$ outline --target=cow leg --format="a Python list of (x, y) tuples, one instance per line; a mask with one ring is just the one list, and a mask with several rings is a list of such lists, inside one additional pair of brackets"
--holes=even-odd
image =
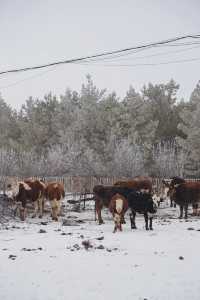
[(52, 219), (56, 221), (58, 221), (58, 215), (57, 217), (58, 207), (58, 201), (56, 199), (52, 199), (54, 200), (51, 200), (52, 215)]
[(44, 209), (44, 198), (42, 197), (38, 199), (39, 214), (39, 218), (42, 218)]
[(188, 217), (188, 204), (185, 204), (184, 208), (185, 212), (185, 219), (189, 218)]
[(174, 200), (173, 203), (173, 207), (176, 208), (176, 204)]
[(57, 203), (57, 212), (58, 216), (61, 216), (61, 200), (58, 200)]
[(124, 217), (124, 213), (122, 213), (121, 218), (121, 224), (126, 224), (125, 218)]
[(173, 201), (174, 200), (170, 199), (170, 207), (173, 207)]
[(27, 213), (26, 215), (26, 208), (22, 207), (20, 207), (20, 219), (23, 221), (25, 221), (26, 217)]
[(33, 212), (32, 218), (35, 218), (37, 214), (38, 208), (38, 201), (37, 200), (33, 202), (34, 208), (34, 214)]
[(198, 208), (198, 204), (194, 204), (192, 205), (193, 211), (193, 216), (197, 216)]
[(101, 213), (102, 205), (101, 205), (98, 203), (96, 203), (96, 210), (98, 218), (99, 224), (99, 225), (104, 224), (104, 222), (102, 218)]
[(131, 211), (130, 215), (131, 229), (137, 229), (135, 222), (135, 220), (136, 212), (132, 210), (132, 213)]
[(144, 214), (145, 224), (146, 231), (147, 230), (149, 230), (148, 223), (148, 214), (146, 211)]
[(121, 231), (122, 231), (121, 224), (121, 216), (117, 213), (113, 213), (114, 220), (115, 226), (113, 233), (114, 233), (118, 230), (117, 229)]
[(180, 205), (180, 214), (179, 219), (182, 219), (183, 217), (183, 207), (184, 206)]
[(149, 229), (152, 230), (153, 230), (152, 224), (153, 218), (151, 216), (149, 219), (150, 223), (149, 221)]
[(117, 225), (115, 221), (115, 224), (113, 232), (114, 234), (117, 230)]

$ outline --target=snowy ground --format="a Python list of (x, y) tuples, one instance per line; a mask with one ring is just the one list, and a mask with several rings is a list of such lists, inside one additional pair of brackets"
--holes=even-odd
[[(48, 221), (47, 225), (41, 225), (41, 220), (37, 219), (30, 219), (26, 222), (17, 222), (12, 224), (0, 231), (0, 300), (102, 300), (106, 299), (125, 300), (133, 299), (164, 300), (177, 299), (200, 300), (200, 281), (199, 277), (200, 263), (200, 219), (190, 218), (188, 222), (177, 220), (178, 209), (161, 208), (158, 214), (158, 218), (154, 221), (154, 231), (144, 231), (144, 219), (139, 215), (136, 220), (138, 229), (131, 231), (127, 213), (127, 224), (123, 226), (123, 232), (112, 234), (113, 222), (105, 211), (103, 215), (106, 223), (100, 226), (94, 222), (94, 212), (90, 211), (78, 213), (70, 212), (65, 217), (74, 222), (81, 219), (85, 223), (74, 223), (74, 226), (62, 226), (62, 222), (52, 222), (49, 217), (42, 221)], [(92, 247), (86, 250), (82, 244), (84, 240), (89, 240)], [(46, 232), (40, 233), (41, 228)]]

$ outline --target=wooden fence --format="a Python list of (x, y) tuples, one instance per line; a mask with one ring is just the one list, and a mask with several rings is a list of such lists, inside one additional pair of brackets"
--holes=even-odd
[[(99, 184), (106, 185), (112, 185), (117, 181), (125, 180), (129, 180), (132, 178), (120, 177), (90, 177), (68, 176), (64, 177), (32, 177), (30, 178), (37, 179), (41, 179), (45, 181), (46, 182), (50, 182), (54, 181), (63, 183), (65, 188), (65, 191), (69, 193), (88, 193), (92, 192), (94, 186)], [(14, 184), (19, 181), (23, 180), (26, 178), (18, 177), (4, 177), (3, 187), (1, 183), (1, 189), (5, 189), (8, 183)], [(152, 178), (153, 184), (153, 190), (156, 191), (160, 191), (162, 184), (162, 182), (163, 178)], [(196, 178), (197, 179), (187, 179), (185, 180), (192, 181), (200, 181), (200, 179)], [(164, 179), (167, 180), (169, 179)]]

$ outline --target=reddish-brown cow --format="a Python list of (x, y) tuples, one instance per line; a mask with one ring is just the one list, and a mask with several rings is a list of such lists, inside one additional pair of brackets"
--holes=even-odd
[(128, 209), (128, 203), (127, 199), (123, 196), (119, 194), (115, 194), (111, 199), (109, 207), (109, 209), (113, 216), (114, 222), (115, 224), (113, 233), (115, 233), (117, 230), (122, 231), (122, 223), (124, 216), (124, 215)]
[[(180, 214), (179, 218), (183, 218), (183, 209), (185, 212), (185, 219), (187, 219), (188, 207), (191, 203), (193, 207), (193, 213), (196, 214), (196, 209), (197, 211), (198, 204), (200, 201), (200, 182), (187, 182), (183, 179), (178, 178), (174, 177), (168, 186), (169, 188), (169, 194), (170, 198), (172, 198), (180, 207)], [(162, 182), (166, 184), (164, 181)]]
[(26, 180), (18, 183), (19, 189), (19, 190), (15, 198), (16, 201), (21, 203), (20, 214), (20, 216), (21, 220), (25, 220), (26, 214), (26, 209), (27, 201), (29, 201), (33, 203), (34, 207), (34, 213), (32, 216), (33, 218), (36, 217), (37, 211), (39, 208), (39, 215), (40, 219), (43, 216), (44, 198), (45, 189), (46, 187), (44, 183), (39, 180)]
[(56, 221), (58, 221), (58, 217), (60, 213), (61, 203), (61, 199), (65, 197), (65, 193), (63, 184), (58, 182), (50, 182), (52, 183), (48, 183), (46, 187), (45, 194), (46, 197), (50, 202), (52, 210), (52, 219)]
[[(129, 196), (128, 195), (132, 190), (132, 189), (116, 186), (111, 186), (95, 185), (93, 189), (95, 204), (95, 221), (96, 219), (96, 213), (97, 213), (99, 224), (103, 224), (104, 223), (101, 215), (101, 211), (103, 207), (104, 207), (108, 208), (110, 204), (111, 198), (117, 193), (124, 196), (125, 197)], [(122, 222), (125, 223), (123, 216), (122, 217)]]
[(136, 176), (138, 177), (134, 177), (132, 180), (126, 181), (119, 181), (114, 184), (114, 186), (118, 186), (128, 188), (134, 189), (140, 191), (144, 191), (150, 193), (152, 192), (152, 179), (150, 177), (144, 176)]

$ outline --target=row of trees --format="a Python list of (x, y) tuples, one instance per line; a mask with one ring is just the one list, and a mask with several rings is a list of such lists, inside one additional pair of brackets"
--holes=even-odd
[(173, 79), (166, 84), (149, 84), (143, 87), (140, 92), (136, 92), (134, 88), (130, 87), (124, 99), (119, 99), (115, 92), (107, 94), (106, 90), (100, 90), (94, 84), (90, 76), (86, 76), (86, 84), (83, 84), (80, 93), (67, 89), (64, 95), (57, 97), (50, 93), (42, 99), (34, 99), (30, 97), (18, 112), (8, 106), (4, 100), (0, 97), (0, 173), (6, 175), (17, 175), (28, 176), (32, 175), (45, 176), (63, 175), (124, 176), (130, 177), (140, 174), (147, 174), (157, 176), (172, 176), (177, 175), (195, 177), (200, 175), (199, 161), (200, 149), (200, 84), (199, 82), (187, 101), (176, 99), (179, 86)]

